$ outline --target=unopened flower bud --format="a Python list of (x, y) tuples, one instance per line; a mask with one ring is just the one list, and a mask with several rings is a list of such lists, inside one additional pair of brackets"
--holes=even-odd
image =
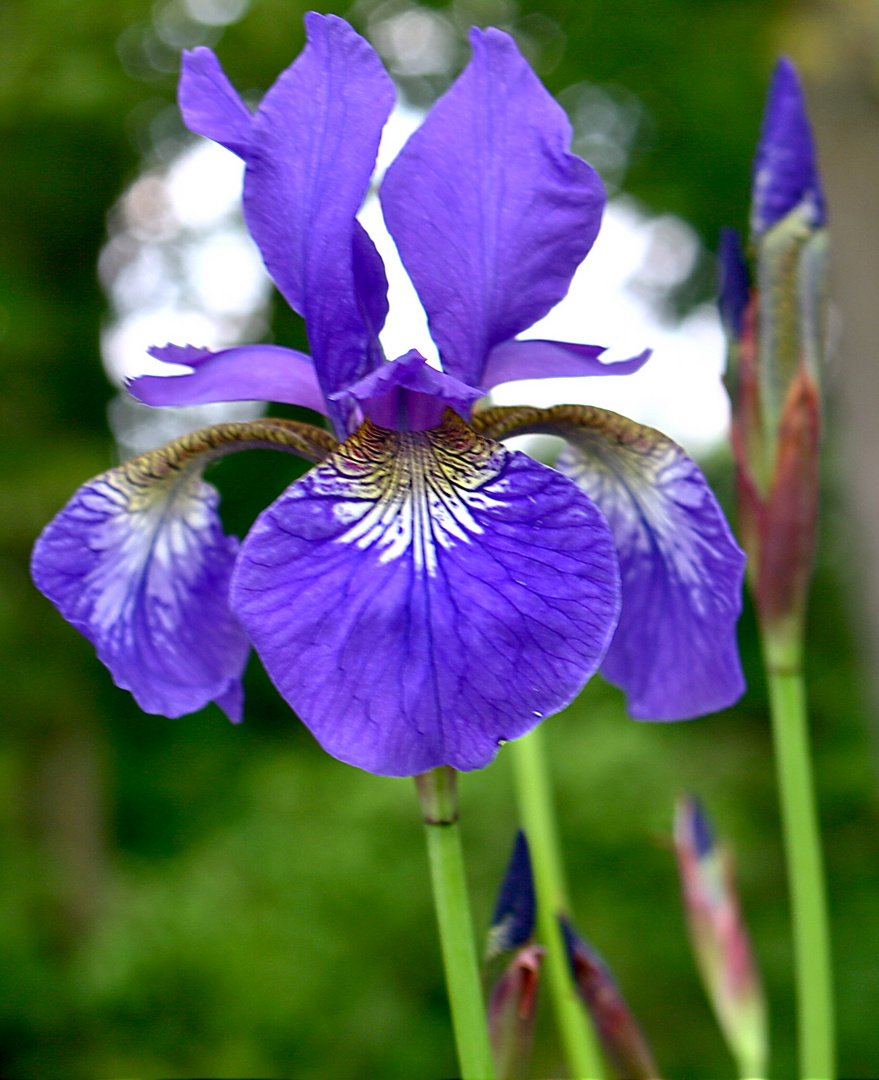
[(767, 1014), (765, 998), (740, 909), (729, 850), (715, 842), (710, 825), (697, 799), (686, 797), (679, 800), (676, 810), (674, 836), (686, 915), (692, 946), (707, 993), (727, 1043), (737, 1061), (741, 1077), (764, 1077), (768, 1053)]
[(543, 947), (532, 944), (520, 949), (496, 983), (490, 996), (488, 1012), (488, 1024), (496, 1075), (503, 1080), (526, 1076), (532, 1049), (541, 963), (545, 953)]
[(659, 1075), (650, 1047), (633, 1014), (605, 963), (599, 956), (576, 932), (569, 920), (561, 916), (560, 921), (576, 986), (589, 1011), (605, 1053), (621, 1080), (655, 1080)]
[(754, 165), (751, 222), (751, 240), (756, 263), (756, 289), (749, 289), (746, 266), (733, 233), (722, 235), (720, 308), (729, 341), (730, 392), (733, 399), (733, 445), (736, 458), (739, 513), (743, 543), (749, 556), (749, 574), (761, 621), (766, 629), (787, 623), (799, 628), (811, 573), (818, 500), (818, 449), (821, 419), (819, 374), (827, 340), (827, 244), (825, 207), (802, 90), (792, 62), (782, 58), (775, 68)]
[(534, 931), (536, 904), (533, 878), (529, 848), (524, 832), (520, 829), (517, 833), (505, 876), (500, 889), (489, 932), (484, 960), (487, 964), (497, 957), (523, 945), (530, 939)]

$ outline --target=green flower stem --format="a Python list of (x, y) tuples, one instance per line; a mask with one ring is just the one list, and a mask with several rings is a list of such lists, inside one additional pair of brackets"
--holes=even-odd
[(764, 632), (763, 647), (769, 690), (776, 761), (791, 901), (797, 987), (800, 1075), (805, 1080), (832, 1080), (835, 1076), (835, 1032), (829, 932), (823, 864), (811, 762), (805, 686), (801, 668), (801, 640), (799, 634)]
[(415, 777), (424, 817), (430, 872), (458, 1057), (463, 1080), (492, 1080), (494, 1072), (468, 899), (458, 820), (456, 773), (451, 767), (443, 766)]
[(538, 938), (547, 950), (544, 968), (571, 1076), (579, 1080), (600, 1080), (604, 1075), (604, 1068), (592, 1026), (574, 985), (557, 916), (570, 913), (545, 754), (541, 724), (524, 738), (514, 741), (511, 745), (520, 815), (530, 848), (537, 900), (537, 920)]

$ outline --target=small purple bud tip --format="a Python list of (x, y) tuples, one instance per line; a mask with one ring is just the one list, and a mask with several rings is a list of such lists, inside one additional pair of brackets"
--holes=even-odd
[(709, 821), (699, 800), (692, 796), (687, 799), (693, 841), (696, 852), (700, 859), (704, 858), (711, 854), (715, 846), (714, 835)]
[(492, 920), (492, 925), (489, 937), (489, 954), (494, 955), (525, 945), (534, 932), (536, 903), (529, 847), (524, 832), (520, 829), (517, 833), (505, 876), (501, 886)]
[(767, 1028), (766, 1005), (735, 888), (731, 857), (724, 844), (716, 844), (707, 818), (697, 798), (688, 795), (678, 801), (675, 817), (675, 843), (681, 879), (685, 911), (693, 949), (706, 990), (729, 1047), (739, 1063), (739, 1075), (750, 1077), (766, 1076)]
[(718, 253), (719, 265), (719, 307), (722, 320), (728, 334), (736, 340), (741, 336), (744, 315), (749, 299), (751, 281), (738, 230), (730, 228), (721, 228)]
[(789, 59), (782, 57), (777, 62), (771, 83), (753, 170), (753, 192), (751, 224), (754, 235), (760, 235), (800, 204), (806, 203), (813, 228), (822, 226), (826, 219), (824, 198), (817, 170), (814, 145), (803, 94), (796, 68)]

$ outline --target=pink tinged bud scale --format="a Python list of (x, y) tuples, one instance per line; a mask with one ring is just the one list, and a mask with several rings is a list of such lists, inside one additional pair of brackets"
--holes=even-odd
[(540, 970), (545, 951), (540, 945), (530, 944), (520, 949), (495, 984), (490, 997), (488, 1011), (489, 1032), (496, 1074), (505, 1080), (526, 1076), (533, 1044)]

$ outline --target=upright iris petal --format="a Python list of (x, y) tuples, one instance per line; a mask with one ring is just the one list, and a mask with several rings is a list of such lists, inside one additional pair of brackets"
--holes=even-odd
[(330, 754), (366, 770), (389, 775), (411, 775), (444, 763), (466, 770), (487, 765), (502, 741), (518, 737), (569, 702), (599, 665), (616, 623), (619, 601), (618, 568), (609, 529), (590, 500), (558, 473), (477, 435), (449, 410), (441, 428), (423, 432), (389, 432), (367, 423), (320, 466), (296, 483), (260, 517), (244, 543), (232, 585), (232, 603), (280, 691)]
[(266, 94), (254, 119), (254, 140), (247, 158), (244, 192), (245, 218), (271, 274), (293, 306), (305, 316), (311, 352), (322, 388), (327, 396), (363, 376), (376, 357), (372, 347), (374, 334), (384, 320), (386, 285), (380, 259), (355, 217), (368, 190), (382, 129), (395, 99), (393, 86), (373, 49), (340, 18), (306, 15), (308, 43), (304, 52)]
[[(281, 75), (265, 97), (247, 129), (242, 110), (246, 111), (211, 53), (203, 47), (185, 55), (179, 98), (189, 127), (219, 141), (242, 156), (246, 163), (244, 194), (245, 219), (273, 279), (292, 307), (304, 316), (318, 379), (326, 398), (366, 373), (380, 359), (375, 339), (387, 313), (386, 282), (381, 259), (356, 217), (368, 189), (382, 128), (394, 102), (393, 86), (373, 49), (340, 18), (309, 13), (305, 18), (309, 42), (300, 57)], [(344, 433), (349, 425), (338, 404), (328, 406), (337, 429)]]
[(385, 219), (426, 310), (445, 370), (466, 382), (479, 386), (490, 349), (532, 325), (566, 294), (575, 269), (590, 250), (598, 231), (604, 200), (602, 183), (592, 168), (568, 151), (571, 134), (563, 109), (547, 93), (508, 35), (495, 30), (472, 30), (473, 58), (465, 71), (435, 106), (387, 172), (380, 192)]

